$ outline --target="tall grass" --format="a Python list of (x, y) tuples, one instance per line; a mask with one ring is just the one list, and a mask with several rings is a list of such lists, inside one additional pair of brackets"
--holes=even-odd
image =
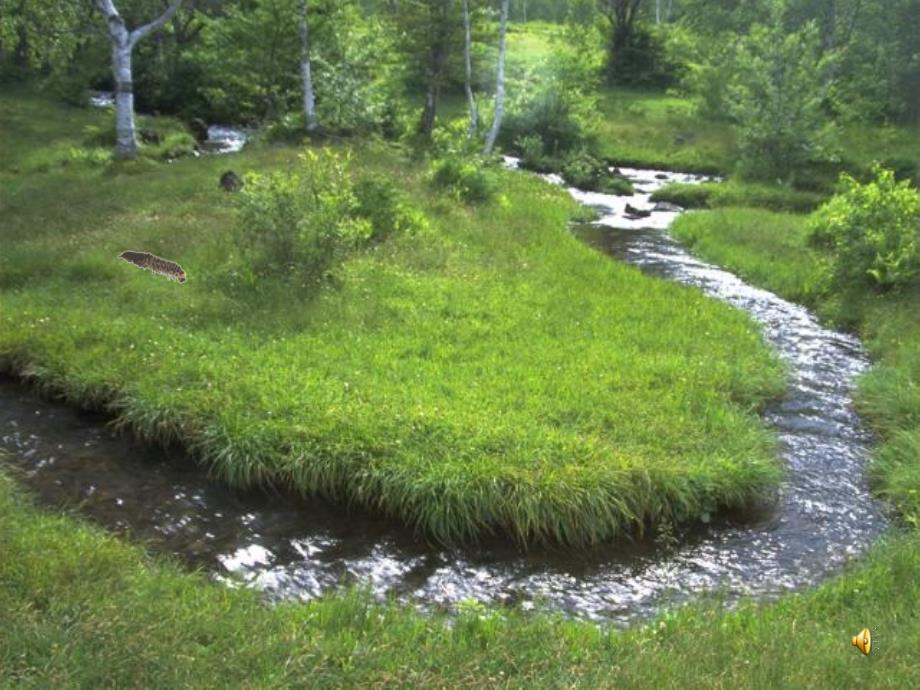
[[(3, 242), (10, 250), (0, 260), (0, 353), (8, 366), (79, 404), (106, 405), (122, 425), (151, 440), (180, 440), (210, 466), (215, 476), (236, 486), (269, 483), (360, 504), (403, 521), (433, 539), (457, 543), (497, 530), (524, 542), (557, 540), (576, 545), (603, 540), (661, 519), (690, 521), (724, 506), (738, 506), (772, 489), (779, 471), (757, 408), (783, 389), (782, 372), (747, 316), (684, 287), (651, 280), (584, 247), (565, 228), (576, 207), (565, 193), (529, 176), (497, 171), (503, 193), (494, 202), (471, 208), (430, 191), (422, 169), (384, 146), (357, 149), (355, 167), (400, 180), (432, 222), (426, 236), (395, 236), (349, 258), (323, 288), (263, 280), (252, 290), (234, 272), (239, 264), (227, 228), (235, 221), (230, 197), (216, 188), (219, 172), (284, 169), (295, 160), (296, 150), (262, 149), (228, 158), (210, 158), (130, 170), (119, 166), (63, 168), (41, 175), (5, 175)], [(124, 249), (144, 249), (180, 262), (190, 278), (182, 287), (139, 271), (115, 258)]]
[[(0, 686), (20, 688), (69, 687), (221, 688), (230, 687), (468, 687), (703, 688), (718, 687), (905, 688), (920, 684), (919, 643), (914, 604), (920, 596), (920, 548), (916, 536), (900, 538), (876, 549), (865, 562), (813, 592), (788, 595), (772, 606), (744, 603), (734, 612), (724, 612), (717, 598), (661, 616), (648, 624), (622, 631), (539, 612), (527, 614), (517, 609), (491, 610), (471, 602), (449, 619), (438, 613), (422, 614), (394, 603), (376, 603), (365, 593), (352, 590), (304, 604), (265, 605), (255, 591), (218, 585), (165, 561), (149, 559), (140, 549), (62, 516), (42, 514), (13, 493), (11, 482), (0, 476)], [(864, 658), (850, 644), (850, 637), (866, 625), (874, 632), (872, 656)]]

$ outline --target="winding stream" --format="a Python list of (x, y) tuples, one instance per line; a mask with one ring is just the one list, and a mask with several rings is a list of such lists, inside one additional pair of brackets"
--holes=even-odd
[(634, 196), (624, 197), (570, 190), (575, 198), (600, 210), (601, 220), (576, 231), (594, 247), (656, 276), (694, 286), (751, 314), (763, 326), (765, 337), (788, 364), (792, 378), (788, 395), (768, 410), (767, 419), (779, 437), (781, 456), (790, 470), (776, 502), (753, 513), (723, 516), (710, 524), (677, 531), (677, 545), (624, 541), (581, 553), (541, 548), (522, 554), (505, 542), (488, 542), (471, 551), (430, 548), (399, 527), (360, 513), (350, 513), (322, 502), (236, 492), (211, 483), (181, 452), (147, 447), (108, 432), (105, 417), (37, 398), (12, 379), (0, 379), (0, 447), (11, 454), (6, 462), (45, 505), (68, 506), (113, 530), (126, 533), (229, 582), (241, 581), (265, 591), (270, 598), (312, 598), (342, 582), (359, 582), (381, 595), (389, 593), (425, 608), (452, 605), (469, 598), (488, 603), (521, 602), (526, 609), (538, 601), (576, 616), (625, 623), (718, 588), (730, 603), (745, 594), (765, 598), (813, 583), (837, 571), (846, 560), (862, 553), (887, 525), (878, 503), (869, 495), (863, 471), (871, 439), (852, 409), (853, 379), (869, 366), (856, 338), (822, 328), (805, 309), (744, 283), (732, 274), (693, 258), (665, 232), (678, 210), (658, 210), (643, 218), (627, 217), (627, 211), (652, 211), (649, 193), (666, 182), (701, 180), (691, 175), (620, 168), (638, 189)]

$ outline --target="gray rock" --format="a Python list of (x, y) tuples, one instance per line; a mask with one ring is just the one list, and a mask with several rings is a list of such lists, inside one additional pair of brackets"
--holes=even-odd
[(196, 140), (200, 143), (205, 142), (208, 138), (208, 125), (200, 118), (193, 118), (189, 123), (189, 128)]
[(219, 184), (220, 188), (228, 192), (237, 192), (241, 190), (243, 186), (243, 181), (234, 171), (227, 171), (221, 176)]
[(683, 208), (675, 204), (667, 202), (658, 202), (652, 209), (653, 212), (667, 212), (678, 213), (683, 211)]

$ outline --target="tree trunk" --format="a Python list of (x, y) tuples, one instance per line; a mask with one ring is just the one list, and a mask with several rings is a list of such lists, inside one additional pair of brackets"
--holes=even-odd
[(318, 124), (315, 109), (315, 97), (313, 85), (310, 54), (309, 29), (307, 10), (307, 0), (300, 0), (300, 14), (301, 56), (301, 69), (303, 85), (303, 100), (306, 128), (308, 132), (313, 132), (318, 128)]
[(656, 25), (661, 24), (661, 0), (656, 0), (655, 11)]
[(483, 152), (486, 156), (491, 155), (500, 130), (504, 112), (505, 77), (506, 38), (509, 6), (510, 0), (502, 0), (500, 21), (499, 50), (496, 84), (495, 109), (493, 122)]
[(469, 0), (463, 0), (463, 8), (465, 35), (464, 41), (464, 49), (465, 71), (466, 76), (465, 87), (468, 102), (470, 122), (469, 126), (468, 135), (471, 139), (476, 134), (478, 127), (478, 115), (477, 108), (472, 88), (471, 42), (471, 26), (469, 8)]
[(115, 82), (116, 145), (115, 150), (115, 157), (121, 159), (132, 159), (137, 157), (137, 144), (135, 131), (133, 86), (132, 81), (132, 45), (128, 44), (113, 44), (112, 52), (113, 70)]
[(112, 0), (97, 0), (97, 5), (106, 22), (112, 49), (112, 67), (115, 84), (116, 128), (116, 138), (115, 157), (119, 159), (132, 159), (137, 157), (137, 145), (134, 120), (134, 102), (132, 76), (132, 51), (137, 42), (146, 36), (162, 27), (178, 10), (183, 0), (177, 0), (157, 19), (130, 32)]
[(430, 55), (428, 69), (428, 84), (425, 104), (419, 126), (419, 132), (424, 136), (430, 136), (434, 128), (441, 85), (446, 69), (450, 12), (453, 0), (442, 0), (439, 9), (439, 17), (435, 18), (436, 26), (430, 50)]

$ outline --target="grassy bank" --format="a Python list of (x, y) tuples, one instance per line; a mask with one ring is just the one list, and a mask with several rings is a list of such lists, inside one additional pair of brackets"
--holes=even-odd
[[(0, 358), (3, 364), (82, 405), (107, 406), (123, 425), (151, 440), (178, 440), (211, 465), (215, 476), (236, 486), (268, 482), (364, 505), (443, 541), (461, 541), (497, 529), (524, 541), (550, 540), (575, 544), (600, 540), (660, 519), (691, 520), (763, 495), (778, 479), (769, 436), (755, 411), (782, 388), (781, 370), (747, 316), (683, 287), (649, 279), (588, 249), (568, 233), (565, 222), (577, 208), (565, 193), (533, 177), (500, 171), (501, 199), (472, 208), (431, 192), (423, 167), (387, 147), (356, 148), (353, 169), (397, 178), (432, 223), (430, 233), (397, 237), (353, 256), (336, 270), (335, 281), (319, 289), (264, 281), (253, 291), (235, 280), (232, 197), (216, 188), (220, 171), (282, 169), (296, 163), (296, 150), (265, 148), (234, 157), (178, 161), (169, 165), (60, 165), (38, 174), (17, 174), (14, 157), (2, 161), (4, 255), (0, 261)], [(156, 278), (115, 259), (124, 249), (143, 249), (180, 262), (191, 278), (182, 286)], [(31, 140), (30, 153), (42, 148), (46, 132), (35, 133), (24, 118), (0, 136)]]
[(822, 256), (807, 246), (804, 217), (743, 209), (726, 209), (712, 212), (697, 212), (680, 217), (671, 230), (705, 258), (738, 272), (753, 283), (814, 307), (827, 321), (857, 330), (877, 364), (862, 378), (856, 403), (884, 439), (870, 469), (878, 492), (890, 500), (909, 524), (916, 526), (920, 517), (920, 295), (910, 291), (880, 294), (852, 291), (846, 294), (833, 294), (820, 290), (816, 281), (822, 270)]
[[(376, 604), (359, 591), (304, 604), (265, 606), (255, 592), (209, 583), (166, 562), (149, 560), (139, 549), (67, 518), (40, 513), (13, 494), (11, 481), (0, 479), (0, 687), (43, 687), (485, 687), (687, 688), (706, 687), (843, 687), (904, 688), (920, 683), (920, 637), (913, 607), (920, 596), (920, 548), (915, 536), (878, 548), (863, 564), (815, 591), (786, 597), (771, 606), (742, 605), (736, 613), (724, 613), (718, 603), (701, 604), (624, 632), (543, 614), (488, 610), (472, 605), (450, 622), (439, 615), (423, 615), (394, 604)], [(850, 646), (850, 636), (868, 625), (875, 635), (872, 657), (864, 658)]]

